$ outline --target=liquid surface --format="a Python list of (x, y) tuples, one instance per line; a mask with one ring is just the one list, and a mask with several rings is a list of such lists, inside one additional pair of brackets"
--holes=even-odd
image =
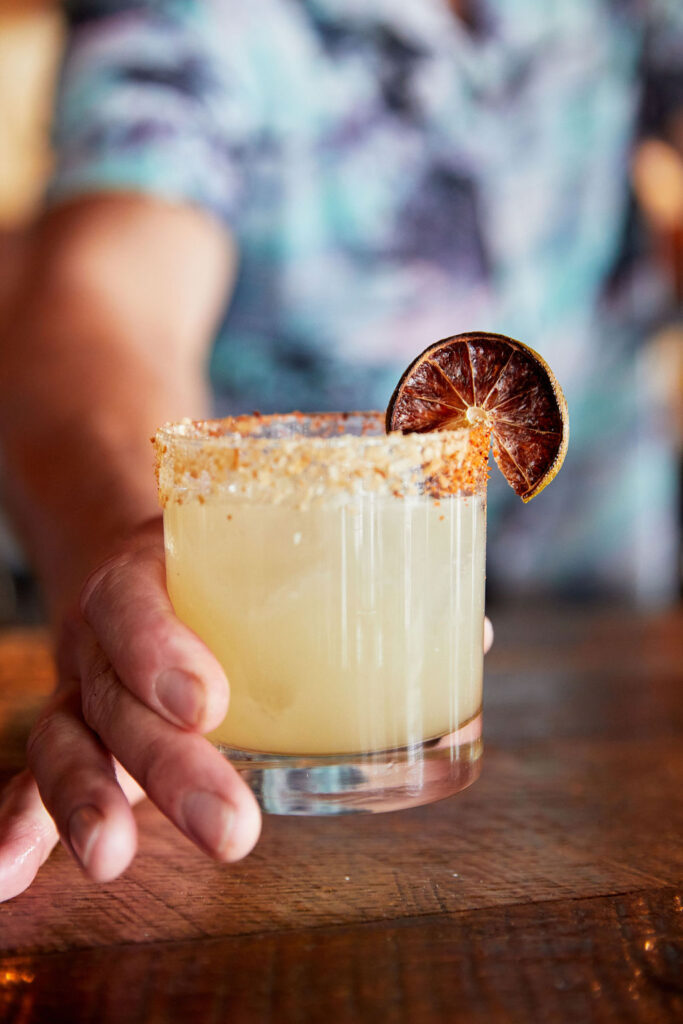
[(389, 749), (448, 734), (477, 713), (481, 707), (485, 540), (485, 503), (483, 497), (453, 497), (437, 502), (427, 497), (398, 498), (368, 495), (313, 506), (308, 509), (215, 498), (204, 502), (170, 503), (164, 513), (168, 589), (176, 612), (203, 639), (221, 661), (230, 682), (230, 708), (225, 721), (210, 737), (216, 743), (269, 753), (324, 755)]

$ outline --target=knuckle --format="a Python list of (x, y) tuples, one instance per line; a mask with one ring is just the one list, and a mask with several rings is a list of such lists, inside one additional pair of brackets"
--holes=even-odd
[(59, 752), (70, 745), (69, 741), (72, 733), (74, 717), (79, 715), (80, 696), (78, 682), (74, 680), (65, 680), (58, 690), (47, 702), (33, 725), (27, 740), (26, 750), (29, 766), (33, 769), (36, 763), (40, 763), (46, 758), (53, 765), (59, 758)]
[(92, 624), (91, 620), (93, 609), (97, 604), (108, 601), (112, 588), (118, 581), (130, 564), (134, 557), (134, 553), (130, 552), (115, 553), (98, 566), (87, 578), (81, 590), (79, 601), (80, 611), (86, 621)]
[(43, 712), (35, 723), (28, 737), (26, 749), (28, 764), (33, 769), (42, 754), (51, 746), (55, 732), (59, 727), (59, 711), (52, 709)]
[(103, 666), (95, 667), (82, 682), (81, 701), (83, 716), (88, 726), (99, 735), (106, 735), (109, 731), (111, 725), (117, 714), (119, 705), (119, 683), (113, 668), (108, 664)]

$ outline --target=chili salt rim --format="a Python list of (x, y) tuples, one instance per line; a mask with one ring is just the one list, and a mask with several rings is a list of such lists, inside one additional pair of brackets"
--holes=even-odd
[(403, 497), (426, 493), (435, 498), (483, 492), (488, 475), (489, 429), (483, 425), (431, 433), (384, 433), (384, 413), (376, 412), (289, 414), (264, 416), (257, 414), (211, 420), (187, 420), (163, 425), (152, 439), (156, 455), (156, 470), (160, 504), (232, 499), (276, 503), (293, 501), (302, 508), (336, 494), (374, 493)]

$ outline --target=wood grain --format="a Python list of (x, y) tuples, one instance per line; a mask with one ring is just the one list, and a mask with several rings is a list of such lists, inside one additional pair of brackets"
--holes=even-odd
[[(496, 646), (487, 661), (484, 775), (471, 789), (439, 805), (387, 815), (333, 819), (266, 818), (262, 841), (248, 860), (227, 869), (205, 859), (148, 804), (138, 809), (140, 854), (124, 877), (102, 888), (87, 882), (63, 850), (56, 851), (29, 892), (0, 908), (0, 1012), (0, 1021), (160, 1020), (301, 1021), (549, 1021), (675, 1021), (682, 1019), (683, 742), (683, 615), (561, 614), (512, 612), (496, 621)], [(23, 735), (52, 678), (45, 637), (31, 632), (0, 637), (0, 775), (20, 764)]]
[(542, 900), (601, 894), (675, 884), (683, 875), (683, 816), (680, 798), (683, 752), (675, 743), (623, 744), (616, 741), (606, 750), (598, 743), (548, 743), (516, 756), (490, 750), (484, 777), (469, 791), (439, 805), (380, 817), (298, 820), (268, 817), (258, 849), (240, 864), (228, 868), (208, 861), (149, 805), (139, 810), (141, 853), (124, 877), (99, 888), (83, 877), (65, 852), (59, 850), (32, 889), (0, 910), (0, 950), (44, 951), (86, 947), (94, 944), (153, 941), (355, 923)]
[(413, 1024), (421, 1021), (478, 1024), (515, 1024), (600, 1021), (605, 1024), (676, 1023), (683, 1017), (681, 902), (677, 892), (666, 889), (655, 892), (527, 904), (351, 927), (276, 932), (252, 936), (91, 949), (83, 952), (8, 958), (3, 963), (4, 985), (0, 990), (1, 1019), (9, 1024), (32, 1020), (137, 1024), (144, 1021), (229, 1021), (233, 1024), (281, 1024), (328, 1021), (341, 1024), (380, 1020), (386, 1024)]

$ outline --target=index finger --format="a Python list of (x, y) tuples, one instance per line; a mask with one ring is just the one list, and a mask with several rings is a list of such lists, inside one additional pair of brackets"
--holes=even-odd
[(87, 581), (81, 597), (81, 611), (120, 680), (130, 692), (150, 708), (174, 724), (204, 733), (220, 724), (227, 712), (229, 691), (225, 674), (219, 662), (197, 635), (176, 617), (166, 589), (163, 542), (159, 523), (159, 533), (151, 537), (149, 543), (115, 556), (101, 566)]

